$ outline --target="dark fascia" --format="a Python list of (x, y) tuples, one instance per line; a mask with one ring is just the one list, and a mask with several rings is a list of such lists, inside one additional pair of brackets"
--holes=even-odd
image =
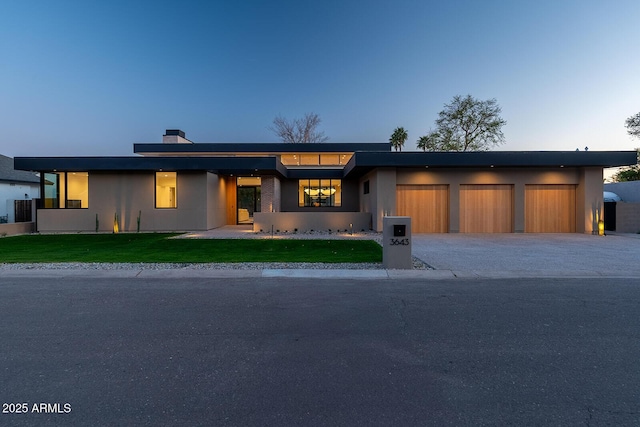
[(15, 169), (45, 172), (52, 171), (154, 171), (162, 170), (167, 171), (208, 171), (223, 174), (249, 174), (253, 173), (272, 174), (287, 177), (287, 169), (274, 157), (146, 157), (16, 157), (14, 161)]
[(43, 172), (50, 171), (155, 171), (159, 170), (174, 171), (207, 171), (223, 174), (273, 174), (285, 178), (320, 178), (359, 177), (373, 169), (386, 167), (415, 168), (433, 167), (438, 168), (533, 167), (611, 167), (637, 164), (636, 151), (592, 151), (588, 152), (542, 151), (529, 152), (497, 151), (495, 152), (438, 152), (434, 153), (412, 152), (356, 152), (343, 170), (318, 168), (300, 169), (294, 168), (288, 169), (275, 157), (177, 157), (15, 157), (14, 162), (14, 169)]
[(380, 167), (423, 168), (427, 167), (442, 168), (533, 167), (612, 167), (636, 164), (637, 160), (635, 151), (493, 151), (488, 152), (403, 152), (355, 153), (345, 167), (344, 176), (357, 177), (365, 174), (371, 170)]
[(136, 143), (134, 146), (134, 153), (141, 154), (155, 154), (164, 155), (172, 153), (193, 153), (212, 154), (216, 153), (223, 154), (248, 153), (280, 154), (281, 153), (330, 153), (365, 152), (390, 152), (391, 148), (390, 143), (326, 143), (304, 144), (276, 143), (205, 143), (183, 144), (153, 143)]
[(339, 179), (343, 178), (343, 169), (329, 169), (320, 168), (316, 169), (287, 169), (287, 178), (292, 179)]

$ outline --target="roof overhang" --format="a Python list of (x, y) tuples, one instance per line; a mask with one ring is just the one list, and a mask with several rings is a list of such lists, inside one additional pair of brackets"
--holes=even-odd
[[(588, 152), (544, 151), (519, 152), (509, 151), (479, 152), (390, 152), (356, 152), (344, 168), (288, 168), (282, 164), (277, 156), (260, 156), (218, 157), (204, 156), (182, 157), (176, 156), (154, 157), (17, 157), (13, 160), (15, 169), (44, 172), (49, 171), (155, 171), (163, 170), (180, 171), (206, 171), (227, 175), (251, 174), (274, 175), (284, 178), (356, 178), (365, 174), (374, 169), (390, 167), (397, 168), (501, 168), (584, 167), (609, 167), (633, 165), (637, 162), (636, 151), (592, 151)], [(300, 144), (307, 146), (320, 144)]]
[(14, 162), (16, 169), (38, 171), (157, 171), (161, 170), (168, 171), (207, 171), (222, 174), (250, 174), (255, 173), (276, 175), (287, 177), (287, 169), (274, 157), (139, 157), (51, 157), (47, 158), (33, 157), (15, 157)]
[(376, 168), (383, 167), (410, 168), (487, 168), (494, 167), (498, 168), (543, 167), (610, 167), (631, 165), (637, 163), (637, 153), (633, 151), (492, 151), (485, 152), (377, 152), (355, 153), (345, 167), (344, 176), (355, 177), (363, 175)]

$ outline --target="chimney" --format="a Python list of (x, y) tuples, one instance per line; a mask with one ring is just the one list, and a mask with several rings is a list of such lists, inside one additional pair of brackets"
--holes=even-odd
[(170, 144), (193, 144), (193, 142), (187, 139), (184, 132), (178, 129), (167, 129), (163, 138), (162, 142)]

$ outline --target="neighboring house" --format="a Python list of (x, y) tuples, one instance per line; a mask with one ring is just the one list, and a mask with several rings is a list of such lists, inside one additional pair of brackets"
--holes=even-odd
[(640, 181), (627, 181), (629, 182), (609, 183), (604, 183), (604, 190), (616, 194), (620, 200), (615, 201), (615, 203), (605, 203), (605, 222), (607, 230), (623, 233), (640, 233)]
[(39, 198), (40, 180), (38, 175), (32, 172), (14, 169), (14, 159), (0, 154), (0, 223), (11, 223), (15, 222), (15, 200), (30, 200)]
[(23, 157), (14, 159), (17, 169), (41, 172), (42, 203), (38, 210), (38, 231), (75, 231), (110, 230), (117, 214), (120, 230), (135, 231), (140, 217), (140, 231), (206, 230), (230, 224), (253, 224), (254, 231), (289, 231), (368, 229), (382, 231), (382, 217), (388, 215), (411, 216), (413, 232), (423, 233), (566, 232), (591, 233), (596, 231), (603, 204), (603, 168), (636, 163), (636, 151), (578, 152), (392, 152), (390, 143), (331, 143), (313, 144), (249, 143), (245, 144), (193, 143), (180, 130), (167, 130), (162, 143), (134, 144), (134, 157)]

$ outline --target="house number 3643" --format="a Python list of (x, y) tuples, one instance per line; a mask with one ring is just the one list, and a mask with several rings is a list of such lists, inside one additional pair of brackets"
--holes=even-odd
[(391, 240), (390, 238), (390, 244), (391, 246), (402, 245), (409, 245), (410, 243), (409, 238), (399, 239), (392, 238)]

